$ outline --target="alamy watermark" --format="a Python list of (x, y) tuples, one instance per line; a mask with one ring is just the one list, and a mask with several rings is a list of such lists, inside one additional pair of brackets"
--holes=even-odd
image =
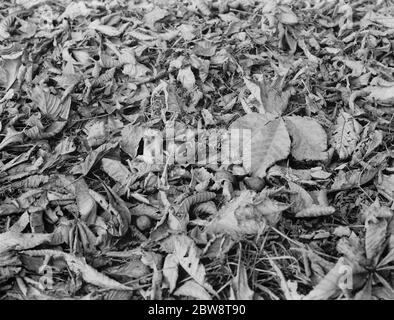
[(144, 145), (141, 157), (148, 162), (158, 164), (175, 164), (195, 164), (199, 165), (218, 164), (228, 165), (231, 164), (239, 164), (248, 170), (251, 168), (251, 152), (252, 154), (251, 145), (252, 133), (250, 129), (234, 129), (226, 130), (222, 129), (200, 130), (187, 129), (181, 130), (166, 129), (163, 131), (148, 129), (144, 131), (143, 142)]

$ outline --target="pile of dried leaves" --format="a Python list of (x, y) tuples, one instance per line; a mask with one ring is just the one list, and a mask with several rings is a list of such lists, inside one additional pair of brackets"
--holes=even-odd
[[(394, 204), (394, 5), (388, 1), (284, 0), (192, 0), (176, 1), (132, 0), (90, 0), (83, 1), (17, 0), (0, 2), (0, 298), (5, 299), (289, 299), (394, 299), (394, 223), (393, 214)], [(207, 156), (208, 138), (219, 132), (221, 149), (226, 146), (226, 131), (247, 128), (251, 134), (244, 144), (252, 146), (249, 156), (230, 153), (225, 161)], [(176, 139), (167, 141), (162, 161), (154, 161), (158, 134), (171, 131)], [(196, 130), (200, 133), (195, 151), (203, 161), (197, 163), (188, 157), (179, 162), (172, 156), (182, 154), (186, 144), (197, 142)]]

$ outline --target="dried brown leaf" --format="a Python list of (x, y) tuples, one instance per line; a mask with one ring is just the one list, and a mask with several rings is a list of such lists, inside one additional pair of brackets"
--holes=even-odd
[(345, 159), (352, 155), (355, 149), (360, 137), (361, 127), (359, 123), (349, 114), (343, 111), (341, 111), (337, 118), (331, 138), (331, 144), (335, 149), (339, 155), (340, 159)]
[[(265, 114), (248, 114), (231, 124), (230, 129), (234, 129), (239, 130), (238, 134), (242, 137), (241, 144), (244, 153), (242, 159), (244, 163), (244, 167), (248, 167), (248, 162), (251, 164), (250, 171), (256, 176), (261, 178), (265, 177), (267, 169), (274, 163), (287, 157), (290, 151), (290, 139), (284, 122), (281, 118), (276, 119), (272, 116)], [(236, 156), (240, 157), (239, 150)], [(231, 139), (236, 139), (236, 136)]]
[(296, 160), (303, 161), (305, 160), (310, 161), (324, 161), (328, 159), (327, 146), (327, 137), (326, 133), (319, 123), (310, 117), (289, 116), (285, 118), (286, 126), (292, 139), (291, 150), (291, 154)]

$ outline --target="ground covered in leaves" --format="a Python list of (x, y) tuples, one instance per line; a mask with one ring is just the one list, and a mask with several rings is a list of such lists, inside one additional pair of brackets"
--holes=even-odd
[[(394, 225), (393, 215), (394, 183), (394, 54), (394, 5), (389, 1), (347, 1), (307, 0), (303, 1), (201, 0), (196, 1), (112, 0), (75, 1), (13, 0), (0, 3), (0, 299), (393, 299)], [(233, 147), (236, 138), (242, 148)]]

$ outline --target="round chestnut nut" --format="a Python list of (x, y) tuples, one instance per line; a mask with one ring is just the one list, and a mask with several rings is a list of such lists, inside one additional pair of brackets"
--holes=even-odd
[(263, 189), (265, 185), (265, 181), (263, 179), (256, 177), (245, 177), (244, 180), (244, 182), (248, 188), (253, 190), (257, 192), (259, 192)]
[(150, 218), (144, 215), (140, 216), (139, 216), (136, 221), (137, 228), (142, 231), (149, 229), (151, 226), (151, 222)]

